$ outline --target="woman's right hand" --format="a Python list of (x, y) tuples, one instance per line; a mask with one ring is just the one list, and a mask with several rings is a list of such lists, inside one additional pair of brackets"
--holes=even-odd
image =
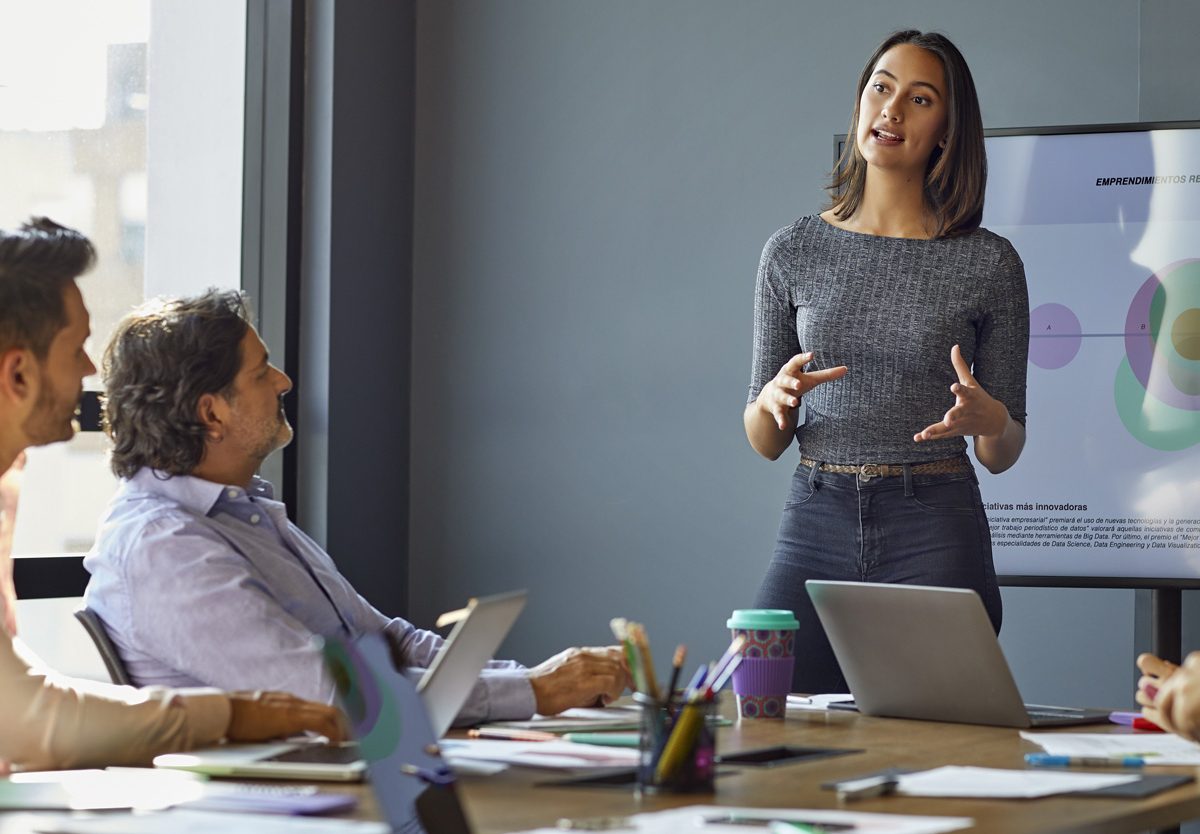
[(1181, 666), (1176, 666), (1151, 655), (1144, 655), (1138, 658), (1138, 666), (1145, 674), (1140, 681), (1136, 699), (1143, 708), (1143, 715), (1163, 729), (1195, 741), (1200, 739), (1200, 652), (1192, 652)]
[(813, 352), (806, 352), (794, 356), (784, 364), (775, 377), (764, 386), (756, 401), (759, 408), (771, 416), (780, 431), (788, 431), (790, 412), (799, 407), (802, 396), (820, 384), (843, 377), (848, 371), (847, 366), (841, 366), (808, 372), (802, 369), (813, 360)]

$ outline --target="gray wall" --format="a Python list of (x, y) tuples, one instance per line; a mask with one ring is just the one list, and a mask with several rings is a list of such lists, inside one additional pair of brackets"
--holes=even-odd
[[(571, 643), (605, 643), (614, 614), (643, 620), (662, 655), (684, 640), (697, 658), (720, 651), (728, 610), (750, 604), (771, 552), (793, 453), (774, 465), (757, 458), (744, 439), (740, 419), (748, 381), (753, 281), (760, 249), (772, 231), (821, 206), (833, 135), (846, 129), (861, 63), (891, 29), (910, 26), (947, 32), (973, 66), (988, 127), (1138, 121), (1146, 32), (1158, 32), (1170, 3), (1137, 0), (810, 2), (643, 0), (419, 0), (417, 30), (411, 449), (410, 611), (421, 624), (472, 595), (522, 586), (532, 590), (531, 603), (503, 651), (531, 663)], [(1130, 591), (1007, 589), (1003, 645), (1029, 699), (1114, 705), (1130, 702), (1136, 594)], [(1156, 97), (1153, 118), (1194, 118), (1198, 113), (1173, 111), (1183, 98)], [(1187, 66), (1182, 55), (1148, 74), (1160, 78)]]

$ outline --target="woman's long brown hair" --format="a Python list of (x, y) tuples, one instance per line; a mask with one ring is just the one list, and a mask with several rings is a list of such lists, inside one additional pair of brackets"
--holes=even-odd
[(953, 237), (969, 233), (979, 227), (983, 212), (987, 170), (981, 114), (973, 78), (962, 54), (945, 35), (903, 29), (894, 33), (882, 42), (867, 62), (859, 79), (856, 102), (845, 146), (830, 182), (831, 208), (837, 218), (844, 220), (854, 215), (861, 205), (865, 191), (867, 164), (856, 145), (861, 97), (878, 61), (889, 49), (902, 44), (910, 44), (931, 52), (941, 60), (946, 79), (948, 104), (946, 146), (935, 148), (928, 161), (924, 183), (926, 205), (937, 221), (935, 237)]

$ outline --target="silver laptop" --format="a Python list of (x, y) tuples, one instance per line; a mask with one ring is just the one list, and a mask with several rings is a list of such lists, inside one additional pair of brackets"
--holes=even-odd
[[(507, 635), (526, 601), (526, 591), (519, 591), (471, 600), (458, 614), (456, 625), (417, 687), (437, 738), (443, 735), (469, 696), (482, 670)], [(194, 771), (216, 776), (334, 781), (356, 781), (362, 778), (367, 769), (357, 744), (332, 745), (322, 742), (286, 741), (262, 744), (228, 744), (194, 750), (186, 753), (160, 755), (154, 759), (154, 766)]]
[(436, 738), (441, 738), (450, 727), (475, 686), (480, 672), (493, 657), (526, 604), (527, 594), (524, 590), (470, 600), (447, 639), (445, 647), (439, 652), (418, 685), (417, 689), (426, 708)]
[(862, 714), (1021, 728), (1107, 722), (1108, 711), (1024, 704), (979, 596), (972, 590), (926, 586), (808, 580), (806, 587), (854, 697), (854, 704)]

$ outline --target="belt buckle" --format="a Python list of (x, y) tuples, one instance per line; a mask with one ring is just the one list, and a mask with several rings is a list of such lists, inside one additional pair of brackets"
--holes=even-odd
[(860, 481), (864, 483), (869, 482), (872, 478), (881, 476), (881, 468), (879, 464), (868, 463), (864, 464), (859, 467), (858, 477)]

